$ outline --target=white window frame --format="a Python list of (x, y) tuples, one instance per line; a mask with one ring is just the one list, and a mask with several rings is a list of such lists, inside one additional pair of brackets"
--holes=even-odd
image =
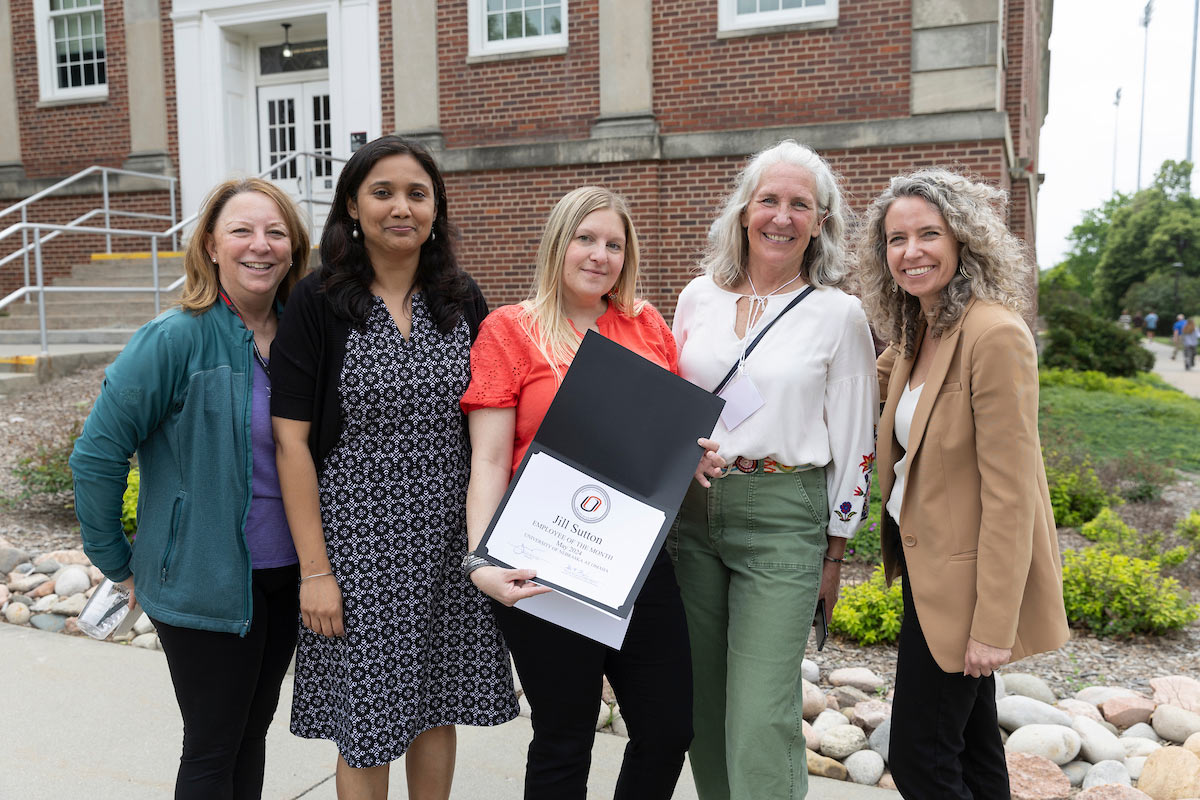
[[(50, 9), (50, 0), (34, 0), (36, 45), (37, 49), (40, 100), (44, 102), (107, 99), (109, 91), (107, 82), (110, 50), (107, 43), (108, 25), (105, 19), (105, 83), (78, 87), (59, 88), (57, 80), (58, 66), (55, 59), (55, 46), (53, 28), (53, 18)], [(99, 9), (103, 20), (104, 9), (103, 4), (82, 10), (88, 13)]]
[(839, 0), (826, 0), (825, 5), (770, 11), (762, 11), (746, 14), (738, 14), (737, 9), (738, 0), (718, 0), (719, 5), (718, 20), (718, 31), (723, 32), (749, 33), (759, 29), (768, 29), (783, 26), (802, 25), (808, 23), (828, 23), (837, 21)]
[(563, 50), (568, 46), (569, 14), (569, 0), (561, 0), (562, 18), (562, 33), (492, 42), (487, 41), (487, 0), (468, 0), (469, 50), (468, 57), (483, 57), (510, 54), (532, 53), (536, 51)]

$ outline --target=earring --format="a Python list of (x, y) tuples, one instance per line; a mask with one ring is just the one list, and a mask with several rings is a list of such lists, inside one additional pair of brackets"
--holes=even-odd
[(353, 220), (352, 223), (351, 233), (351, 237), (356, 240), (360, 237), (359, 225), (357, 220)]
[(217, 259), (215, 257), (211, 257), (211, 260), (214, 265), (218, 264), (217, 263)]
[(436, 231), (431, 229), (430, 240), (431, 241), (435, 241), (436, 239)]
[(961, 262), (960, 262), (958, 271), (963, 278), (970, 280), (970, 275), (966, 271)]
[(891, 281), (890, 290), (892, 294), (896, 294), (898, 291), (898, 285), (894, 280)]

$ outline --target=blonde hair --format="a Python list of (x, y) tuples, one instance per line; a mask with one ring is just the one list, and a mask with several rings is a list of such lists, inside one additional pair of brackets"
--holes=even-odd
[(801, 266), (801, 277), (814, 287), (839, 286), (846, 276), (845, 239), (847, 220), (838, 180), (826, 161), (811, 149), (788, 138), (755, 154), (736, 178), (733, 190), (723, 201), (717, 217), (710, 226), (707, 247), (700, 263), (700, 268), (720, 286), (727, 288), (734, 286), (747, 274), (749, 249), (747, 234), (741, 222), (741, 217), (768, 169), (778, 164), (787, 164), (805, 169), (813, 176), (819, 213), (824, 219), (819, 235), (814, 237), (806, 249)]
[(213, 188), (205, 199), (184, 255), (185, 285), (179, 302), (182, 309), (198, 313), (205, 311), (217, 301), (219, 284), (218, 268), (208, 255), (206, 246), (208, 237), (212, 235), (217, 221), (230, 199), (239, 194), (247, 192), (259, 192), (274, 201), (284, 219), (291, 245), (291, 266), (277, 290), (275, 299), (285, 303), (292, 287), (306, 274), (310, 245), (309, 236), (299, 211), (290, 197), (273, 183), (256, 177), (227, 179)]
[(866, 213), (856, 239), (857, 268), (855, 278), (866, 313), (876, 333), (891, 343), (901, 345), (906, 356), (914, 354), (918, 325), (922, 317), (919, 299), (898, 288), (888, 267), (885, 216), (897, 198), (912, 197), (923, 199), (940, 213), (959, 246), (959, 268), (942, 291), (934, 318), (929, 322), (929, 334), (937, 338), (956, 323), (973, 297), (1004, 306), (1024, 316), (1031, 303), (1030, 281), (1034, 266), (1023, 245), (1008, 229), (1003, 218), (1008, 199), (1005, 191), (940, 168), (932, 168), (893, 178), (888, 189), (873, 201)]
[(520, 304), (524, 311), (523, 326), (540, 352), (551, 366), (558, 380), (562, 379), (561, 366), (571, 364), (580, 343), (580, 338), (567, 317), (562, 302), (562, 280), (567, 249), (584, 219), (597, 210), (612, 210), (620, 217), (624, 228), (625, 242), (623, 268), (608, 299), (619, 312), (628, 316), (637, 316), (645, 303), (635, 300), (639, 261), (638, 240), (627, 203), (621, 196), (606, 188), (595, 186), (585, 186), (573, 190), (560, 199), (551, 212), (544, 228), (536, 258), (534, 287), (530, 298)]

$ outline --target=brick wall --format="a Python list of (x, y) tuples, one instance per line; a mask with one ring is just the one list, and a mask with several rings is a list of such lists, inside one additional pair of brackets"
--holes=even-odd
[[(705, 244), (707, 228), (744, 159), (727, 157), (687, 160), (453, 174), (446, 176), (450, 215), (464, 232), (459, 259), (479, 282), (492, 307), (525, 299), (532, 283), (534, 259), (543, 224), (553, 204), (570, 189), (590, 183), (600, 183), (621, 192), (630, 203), (639, 235), (642, 259), (639, 294), (652, 301), (670, 320), (678, 293), (692, 277)], [(1003, 142), (961, 142), (948, 145), (927, 145), (899, 148), (829, 151), (824, 154), (845, 182), (845, 195), (852, 211), (860, 212), (894, 175), (925, 166), (946, 165), (1004, 185)]]
[(663, 133), (704, 130), (739, 129), (786, 124), (813, 124), (907, 116), (909, 112), (909, 80), (911, 49), (911, 4), (905, 0), (869, 0), (842, 4), (836, 27), (717, 39), (718, 13), (716, 0), (656, 0), (653, 4), (654, 107)]
[(104, 0), (106, 43), (108, 98), (104, 101), (39, 108), (38, 66), (33, 2), (11, 2), (13, 59), (21, 141), (21, 158), (27, 178), (62, 178), (94, 164), (119, 167), (128, 155), (130, 146), (123, 4), (120, 0)]
[(438, 3), (440, 124), (447, 147), (467, 147), (523, 141), (586, 138), (599, 111), (598, 0), (578, 0), (569, 6), (569, 46), (566, 54), (471, 64), (466, 63), (468, 55), (468, 11), (466, 2)]

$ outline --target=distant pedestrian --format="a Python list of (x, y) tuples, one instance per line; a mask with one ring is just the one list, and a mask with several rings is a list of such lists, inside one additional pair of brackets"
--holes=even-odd
[(1118, 319), (1118, 323), (1123, 329), (1128, 330), (1131, 326), (1132, 318), (1127, 309), (1123, 309)]
[(1145, 334), (1147, 339), (1153, 339), (1155, 335), (1159, 318), (1156, 312), (1152, 310), (1145, 316), (1144, 322), (1145, 328)]
[(1198, 340), (1200, 336), (1198, 336), (1197, 328), (1194, 322), (1190, 319), (1186, 321), (1181, 333), (1181, 340), (1184, 353), (1184, 362), (1185, 370), (1191, 370), (1194, 366)]
[(1140, 311), (1133, 315), (1130, 321), (1131, 329), (1137, 331), (1142, 331), (1144, 327), (1144, 318)]
[(1184, 315), (1179, 313), (1173, 325), (1172, 334), (1172, 354), (1171, 359), (1174, 361), (1182, 345), (1182, 331), (1187, 321)]

